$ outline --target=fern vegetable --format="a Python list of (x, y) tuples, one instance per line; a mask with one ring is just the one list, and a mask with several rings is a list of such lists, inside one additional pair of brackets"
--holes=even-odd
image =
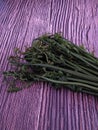
[[(18, 47), (15, 51), (15, 55), (9, 57), (9, 62), (18, 69), (12, 71), (8, 71), (4, 72), (4, 76), (7, 77), (11, 76), (12, 77), (16, 80), (24, 81), (28, 83), (32, 83), (37, 81), (39, 82), (41, 81), (51, 83), (53, 87), (60, 88), (61, 86), (69, 88), (74, 91), (83, 92), (95, 95), (98, 95), (98, 72), (97, 74), (98, 68), (98, 59), (91, 54), (92, 53), (87, 52), (83, 46), (78, 46), (69, 41), (61, 36), (61, 35), (57, 33), (53, 35), (44, 35), (33, 40), (32, 44), (30, 47), (26, 48), (24, 52), (20, 51)], [(23, 89), (24, 87), (14, 89), (10, 87), (11, 88), (7, 90), (10, 92), (13, 92), (18, 91)]]

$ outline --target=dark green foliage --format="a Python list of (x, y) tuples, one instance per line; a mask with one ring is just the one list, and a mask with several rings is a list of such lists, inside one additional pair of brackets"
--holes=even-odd
[[(9, 62), (14, 66), (16, 66), (17, 69), (13, 71), (4, 72), (4, 76), (11, 76), (18, 80), (28, 82), (44, 81), (45, 82), (51, 83), (53, 87), (58, 88), (62, 86), (68, 88), (69, 88), (74, 91), (80, 92), (84, 92), (89, 93), (94, 95), (98, 95), (98, 72), (97, 74), (98, 68), (98, 59), (91, 54), (86, 51), (83, 46), (78, 46), (69, 41), (65, 39), (60, 35), (56, 33), (57, 34), (51, 35), (45, 35), (38, 38), (33, 41), (31, 47), (26, 48), (25, 52), (21, 52), (17, 47), (15, 50), (15, 55), (9, 58)], [(13, 92), (21, 90), (21, 88), (16, 89), (10, 88), (10, 91)]]

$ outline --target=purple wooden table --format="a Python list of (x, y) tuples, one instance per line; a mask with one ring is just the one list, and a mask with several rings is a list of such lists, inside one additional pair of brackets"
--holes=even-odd
[[(8, 63), (7, 59), (13, 52), (13, 48), (18, 47), (23, 49), (25, 45), (31, 45), (32, 39), (37, 37), (45, 33), (49, 33), (62, 32), (63, 36), (74, 42), (78, 44), (84, 43), (86, 48), (91, 51), (94, 51), (95, 55), (98, 56), (98, 0), (0, 0), (0, 71), (2, 71), (10, 69), (10, 65)], [(72, 92), (66, 89), (56, 90), (50, 87), (46, 84), (41, 84), (37, 83), (28, 89), (24, 89), (24, 90), (17, 93), (9, 94), (7, 92), (7, 88), (8, 86), (4, 84), (2, 80), (2, 76), (0, 74), (0, 130), (98, 130), (98, 98), (90, 95), (79, 93)]]

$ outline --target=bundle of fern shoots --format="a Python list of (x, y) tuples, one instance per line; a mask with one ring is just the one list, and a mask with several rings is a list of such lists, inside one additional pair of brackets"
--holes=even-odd
[[(69, 41), (61, 36), (60, 34), (56, 33), (57, 34), (49, 35), (44, 35), (33, 40), (32, 44), (30, 47), (26, 47), (24, 52), (22, 51), (18, 48), (15, 49), (15, 53), (14, 55), (9, 57), (9, 62), (15, 68), (14, 70), (6, 71), (3, 73), (5, 78), (9, 77), (13, 77), (16, 82), (18, 80), (23, 81), (29, 83), (41, 82), (45, 82), (50, 83), (52, 87), (59, 88), (64, 87), (77, 92), (83, 92), (95, 95), (98, 95), (98, 59), (94, 55), (87, 51), (86, 50), (83, 46), (78, 46), (70, 41)], [(8, 89), (9, 92), (13, 92), (18, 91), (23, 89), (23, 87), (10, 86)]]

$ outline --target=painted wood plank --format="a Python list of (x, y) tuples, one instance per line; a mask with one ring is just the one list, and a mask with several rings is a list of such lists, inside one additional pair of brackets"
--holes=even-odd
[[(98, 56), (98, 45), (97, 40), (98, 42), (98, 35), (97, 37), (98, 31), (97, 27), (98, 25), (98, 1), (96, 0), (36, 0), (38, 1), (32, 0), (1, 0), (0, 3), (0, 71), (9, 70), (11, 67), (8, 63), (7, 59), (9, 55), (13, 54), (13, 49), (16, 47), (23, 49), (25, 45), (30, 45), (33, 39), (37, 37), (42, 34), (50, 32), (50, 33), (61, 32), (64, 37), (76, 43), (76, 44), (80, 44), (84, 43), (85, 47), (90, 51), (94, 51), (95, 55)], [(33, 86), (18, 93), (9, 94), (6, 92), (8, 85), (3, 83), (1, 74), (0, 77), (0, 130), (60, 130), (98, 130), (98, 98), (90, 95), (80, 93), (76, 93), (66, 89), (55, 90), (54, 88), (50, 88), (49, 84), (34, 84)]]
[[(0, 2), (0, 71), (11, 69), (11, 67), (8, 63), (7, 59), (12, 53), (13, 55), (13, 48), (18, 47), (23, 50), (25, 45), (30, 45), (33, 39), (43, 33), (49, 32), (48, 31), (48, 30), (50, 3), (49, 1), (43, 1), (41, 2), (40, 0), (36, 1), (18, 0), (12, 1), (14, 0), (7, 0), (9, 1), (4, 1)], [(32, 129), (37, 130), (39, 119), (39, 115), (41, 106), (43, 90), (43, 84), (34, 84), (31, 88), (18, 93), (9, 94), (7, 93), (7, 89), (8, 85), (3, 83), (2, 80), (2, 76), (0, 76), (0, 126), (0, 130), (20, 130), (25, 129), (23, 130), (28, 130)]]
[[(65, 89), (58, 90), (58, 91), (51, 88), (47, 91), (43, 92), (46, 93), (46, 99), (44, 96), (43, 99), (43, 106), (41, 112), (41, 116), (39, 124), (39, 128), (38, 130), (66, 130), (98, 130), (98, 109), (96, 109), (98, 105), (98, 98), (90, 95), (79, 93), (75, 93)], [(77, 44), (77, 45), (84, 44), (84, 45), (88, 51), (93, 52), (97, 56), (98, 56), (97, 49), (98, 49), (97, 36), (97, 25), (98, 27), (97, 21), (98, 17), (97, 8), (98, 2), (96, 1), (92, 1), (84, 0), (86, 1), (74, 0), (60, 0), (62, 1), (56, 0), (52, 0), (51, 3), (50, 24), (50, 28), (52, 33), (59, 32), (66, 38)], [(46, 101), (44, 102), (44, 97), (45, 99)], [(42, 110), (45, 109), (44, 111)]]

